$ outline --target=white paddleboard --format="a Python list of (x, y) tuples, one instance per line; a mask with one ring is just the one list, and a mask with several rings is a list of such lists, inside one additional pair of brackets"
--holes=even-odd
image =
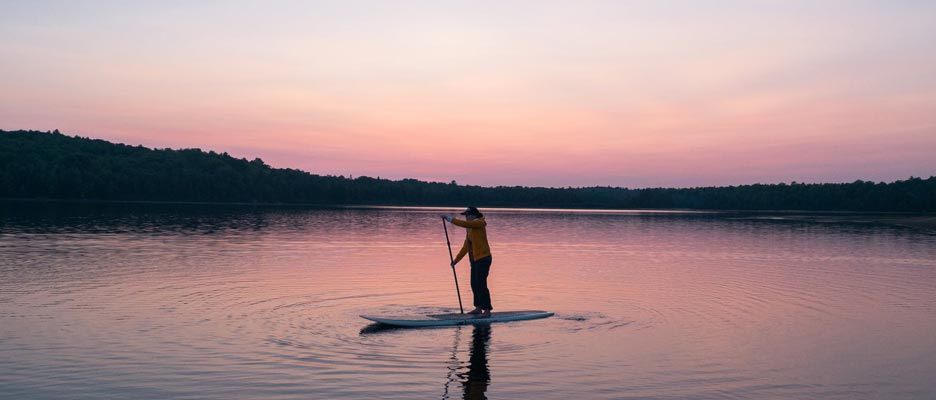
[(377, 316), (361, 315), (362, 318), (384, 324), (398, 326), (414, 327), (447, 326), (475, 324), (486, 324), (496, 322), (514, 321), (546, 318), (555, 314), (551, 312), (534, 310), (528, 310), (526, 311), (514, 311), (492, 312), (490, 317), (484, 318), (480, 318), (476, 315), (455, 313), (443, 314), (387, 316)]

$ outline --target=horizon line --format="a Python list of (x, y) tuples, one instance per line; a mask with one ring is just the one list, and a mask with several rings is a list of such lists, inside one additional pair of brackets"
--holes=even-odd
[[(294, 170), (317, 176), (354, 180), (364, 178), (397, 182), (412, 180), (425, 183), (450, 184), (454, 182), (456, 186), (487, 188), (516, 188), (562, 190), (577, 190), (597, 188), (628, 190), (651, 190), (662, 189), (685, 190), (713, 188), (725, 188), (764, 185), (765, 186), (822, 185), (850, 184), (860, 182), (878, 184), (890, 184), (915, 179), (930, 179), (936, 177), (936, 175), (931, 175), (927, 177), (911, 175), (904, 179), (895, 179), (891, 181), (879, 181), (859, 179), (848, 181), (801, 182), (794, 180), (769, 183), (760, 182), (725, 185), (673, 186), (656, 186), (634, 187), (606, 185), (580, 186), (541, 186), (458, 184), (456, 178), (448, 182), (410, 177), (390, 178), (383, 178), (379, 175), (375, 177), (363, 174), (359, 175), (355, 178), (353, 174), (346, 175), (321, 174), (303, 169), (286, 167), (279, 167), (268, 164), (261, 157), (253, 157), (253, 160), (259, 160), (272, 169), (285, 170)], [(199, 147), (152, 147), (141, 144), (132, 144), (119, 142), (77, 134), (71, 135), (62, 132), (58, 129), (44, 131), (40, 130), (22, 129), (10, 130), (0, 129), (2, 133), (23, 132), (33, 132), (45, 134), (57, 134), (72, 138), (95, 140), (131, 147), (141, 147), (152, 151), (167, 150), (175, 151), (190, 150), (197, 150), (208, 154), (213, 153), (230, 157), (238, 160), (253, 161), (246, 156), (238, 157), (226, 151), (205, 150)]]

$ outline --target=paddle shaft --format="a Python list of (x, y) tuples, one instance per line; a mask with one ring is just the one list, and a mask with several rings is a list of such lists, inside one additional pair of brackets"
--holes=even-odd
[(453, 274), (455, 281), (456, 289), (458, 296), (460, 311), (462, 315), (464, 312), (460, 295), (460, 291), (457, 278), (457, 275), (454, 264), (454, 259), (449, 238), (447, 231), (446, 221), (444, 217), (442, 219), (443, 227), (445, 232), (446, 240), (450, 257), (450, 264), (452, 268)]

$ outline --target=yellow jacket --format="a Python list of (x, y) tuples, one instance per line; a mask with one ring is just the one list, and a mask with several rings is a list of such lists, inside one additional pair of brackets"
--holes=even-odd
[(467, 228), (466, 240), (454, 260), (455, 263), (459, 262), (466, 254), (470, 254), (470, 261), (476, 261), (485, 257), (491, 256), (491, 253), (486, 234), (486, 223), (483, 217), (471, 221), (454, 219), (450, 222), (457, 226)]

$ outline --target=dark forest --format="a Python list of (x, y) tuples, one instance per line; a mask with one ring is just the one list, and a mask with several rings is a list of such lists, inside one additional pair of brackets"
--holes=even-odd
[(340, 176), (318, 175), (294, 169), (273, 168), (258, 158), (251, 160), (236, 158), (224, 153), (194, 149), (153, 149), (49, 132), (0, 130), (0, 199), (59, 199), (125, 201), (212, 202), (276, 204), (438, 206), (453, 206), (561, 208), (758, 210), (889, 211), (936, 211), (936, 177), (922, 178), (915, 177), (888, 183), (867, 182), (806, 184), (798, 183), (759, 184), (720, 187), (632, 189), (613, 187), (556, 188), (509, 186), (488, 187), (421, 181), (414, 179), (390, 180), (361, 176), (353, 179)]

